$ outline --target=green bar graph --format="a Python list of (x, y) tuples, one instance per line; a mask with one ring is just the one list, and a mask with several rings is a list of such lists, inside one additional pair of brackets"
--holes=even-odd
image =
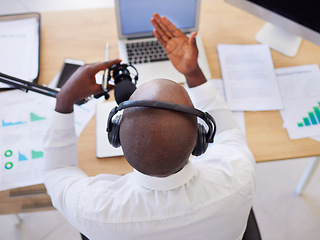
[(296, 124), (299, 126), (297, 127), (303, 127), (305, 125), (301, 122), (300, 122)]
[(36, 114), (31, 112), (30, 114), (30, 118), (31, 122), (42, 120), (46, 119), (43, 117), (41, 117), (37, 115)]
[(312, 125), (317, 125), (318, 124), (316, 120), (315, 116), (313, 112), (308, 112), (309, 117), (311, 121)]
[(34, 159), (43, 158), (44, 154), (42, 151), (36, 151), (32, 150), (32, 159)]
[(309, 119), (310, 118), (304, 117), (303, 119), (305, 126), (310, 126), (311, 125)]
[(313, 107), (313, 112), (307, 112), (308, 117), (303, 117), (301, 122), (298, 122), (297, 125), (299, 128), (307, 126), (306, 127), (318, 125), (320, 125), (320, 102), (318, 102), (318, 106)]
[(320, 123), (320, 111), (318, 107), (315, 107), (313, 108), (316, 115), (319, 123)]

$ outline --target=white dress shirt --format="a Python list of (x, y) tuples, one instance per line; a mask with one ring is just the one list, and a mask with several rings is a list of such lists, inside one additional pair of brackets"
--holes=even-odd
[(50, 128), (45, 137), (45, 152), (47, 173), (45, 179), (45, 185), (54, 205), (68, 220), (72, 225), (91, 240), (110, 239), (115, 240), (130, 239), (149, 240), (178, 239), (185, 240), (202, 239), (232, 240), (241, 239), (246, 227), (247, 219), (251, 208), (255, 186), (254, 159), (247, 145), (244, 135), (233, 119), (232, 115), (224, 101), (217, 95), (215, 90), (209, 82), (187, 90), (196, 108), (207, 111), (216, 119), (218, 131), (213, 144), (210, 144), (205, 154), (191, 158), (186, 166), (177, 173), (163, 178), (148, 176), (135, 170), (131, 173), (122, 176), (106, 174), (101, 174), (94, 177), (89, 177), (77, 167), (77, 151), (76, 146), (77, 138), (74, 131), (73, 120), (73, 114), (62, 114), (55, 112)]

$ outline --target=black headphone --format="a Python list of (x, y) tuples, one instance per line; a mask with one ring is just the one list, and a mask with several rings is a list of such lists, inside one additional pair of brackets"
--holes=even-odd
[(135, 107), (147, 107), (164, 109), (176, 111), (189, 114), (194, 115), (202, 119), (208, 126), (208, 131), (206, 131), (204, 126), (198, 123), (197, 132), (198, 132), (197, 143), (192, 153), (194, 156), (198, 156), (204, 153), (207, 148), (209, 143), (213, 143), (213, 141), (216, 131), (216, 124), (214, 119), (209, 113), (201, 111), (192, 107), (190, 107), (173, 103), (157, 101), (145, 100), (129, 100), (121, 103), (110, 111), (109, 116), (107, 122), (107, 127), (108, 139), (110, 143), (113, 147), (117, 148), (121, 146), (119, 132), (122, 115), (116, 115), (116, 113), (126, 108)]

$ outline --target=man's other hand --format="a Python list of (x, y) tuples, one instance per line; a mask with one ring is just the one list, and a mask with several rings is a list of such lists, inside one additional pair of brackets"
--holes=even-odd
[(114, 60), (106, 62), (90, 64), (85, 65), (80, 67), (68, 80), (57, 95), (56, 97), (57, 101), (55, 111), (62, 113), (71, 113), (73, 110), (73, 105), (79, 100), (84, 99), (94, 94), (102, 92), (101, 85), (97, 84), (96, 83), (95, 75), (100, 71), (104, 70), (112, 66), (121, 62), (121, 60), (116, 59), (118, 60)]

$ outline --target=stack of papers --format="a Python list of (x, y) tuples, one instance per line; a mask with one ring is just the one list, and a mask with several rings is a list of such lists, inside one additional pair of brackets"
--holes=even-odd
[(235, 45), (221, 44), (217, 46), (227, 101), (232, 110), (256, 111), (273, 110), (281, 110), (280, 112), (284, 122), (284, 128), (286, 128), (290, 138), (294, 139), (310, 137), (316, 140), (320, 141), (320, 73), (318, 65), (307, 65), (295, 67), (282, 68), (274, 69), (270, 52), (269, 47), (263, 44), (243, 45)]
[(290, 138), (295, 139), (310, 137), (316, 140), (320, 141), (320, 73), (318, 65), (307, 65), (295, 67), (282, 68), (274, 69), (269, 47), (264, 44), (242, 45), (237, 45), (219, 44), (217, 47), (226, 95), (226, 101), (230, 106), (232, 110), (256, 111), (273, 110), (280, 110), (284, 123), (284, 127), (287, 131)]
[[(38, 71), (39, 42), (39, 23), (37, 18), (28, 18), (24, 19), (5, 21), (0, 21), (0, 72), (18, 78), (28, 81), (32, 81), (37, 78), (39, 69)], [(9, 86), (3, 83), (0, 83), (0, 88), (6, 88)]]
[(239, 45), (219, 44), (217, 47), (223, 80), (225, 88), (227, 101), (232, 110), (251, 111), (278, 110), (283, 108), (282, 102), (278, 85), (276, 78), (270, 51), (269, 47), (265, 44)]

